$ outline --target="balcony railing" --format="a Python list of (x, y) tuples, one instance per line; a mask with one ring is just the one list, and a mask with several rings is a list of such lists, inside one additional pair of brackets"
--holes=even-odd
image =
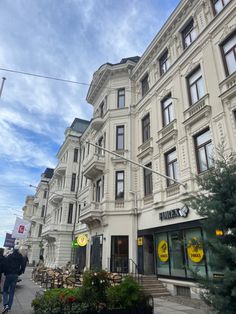
[(100, 222), (101, 220), (101, 216), (102, 212), (101, 208), (101, 204), (97, 202), (91, 202), (90, 204), (85, 207), (81, 210), (80, 217), (79, 219), (81, 223), (84, 223), (88, 225), (94, 222)]

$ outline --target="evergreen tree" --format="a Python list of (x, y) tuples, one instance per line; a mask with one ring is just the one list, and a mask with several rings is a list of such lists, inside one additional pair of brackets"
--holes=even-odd
[[(200, 191), (197, 196), (192, 199), (190, 206), (196, 210), (200, 216), (208, 218), (202, 220), (203, 229), (206, 235), (206, 241), (204, 241), (205, 250), (210, 258), (210, 266), (213, 273), (223, 274), (217, 277), (210, 275), (206, 278), (196, 277), (205, 291), (203, 295), (204, 299), (213, 307), (216, 313), (225, 314), (236, 314), (236, 161), (231, 158), (230, 160), (221, 160), (215, 162), (215, 167), (205, 174), (197, 179), (200, 187)], [(224, 235), (218, 236), (216, 235), (216, 230), (222, 230)]]

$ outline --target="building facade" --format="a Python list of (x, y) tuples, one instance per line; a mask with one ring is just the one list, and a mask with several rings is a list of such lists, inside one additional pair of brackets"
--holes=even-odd
[[(42, 235), (45, 242), (45, 256), (49, 265), (60, 265), (72, 258), (82, 268), (101, 268), (116, 272), (132, 272), (136, 266), (142, 274), (154, 274), (166, 283), (169, 289), (176, 293), (176, 287), (183, 286), (189, 287), (193, 297), (196, 291), (192, 283), (191, 269), (198, 269), (202, 275), (212, 275), (208, 257), (201, 246), (204, 235), (201, 226), (201, 219), (194, 210), (187, 206), (186, 199), (198, 191), (196, 176), (201, 175), (214, 166), (213, 159), (219, 157), (220, 150), (226, 155), (236, 155), (236, 3), (232, 0), (182, 0), (141, 57), (124, 58), (117, 64), (106, 63), (95, 72), (86, 99), (94, 108), (93, 117), (84, 129), (76, 135), (71, 127), (58, 154), (59, 163), (50, 182), (49, 202), (46, 220)], [(82, 237), (85, 245), (70, 249), (70, 242)], [(79, 162), (73, 163), (74, 148), (78, 149)], [(73, 173), (76, 186), (71, 190)], [(84, 121), (78, 120), (78, 126)]]

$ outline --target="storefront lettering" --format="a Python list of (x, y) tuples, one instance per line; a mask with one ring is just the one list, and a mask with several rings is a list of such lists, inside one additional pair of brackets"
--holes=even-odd
[(171, 219), (179, 217), (187, 217), (189, 212), (189, 208), (185, 205), (183, 207), (179, 209), (175, 209), (159, 213), (159, 217), (161, 221), (164, 220)]

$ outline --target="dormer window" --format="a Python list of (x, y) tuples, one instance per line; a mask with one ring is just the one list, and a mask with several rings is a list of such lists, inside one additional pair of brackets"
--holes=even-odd
[(186, 48), (196, 39), (197, 35), (196, 31), (194, 27), (194, 22), (192, 19), (183, 30), (182, 33), (183, 45), (184, 49)]
[(168, 70), (169, 66), (169, 57), (168, 50), (166, 50), (164, 54), (160, 57), (159, 61), (160, 71), (160, 75), (162, 75)]
[(149, 89), (149, 85), (148, 78), (149, 77), (148, 74), (141, 80), (142, 93), (142, 97), (144, 97), (147, 93)]
[(222, 11), (225, 6), (231, 1), (229, 0), (212, 0), (214, 8), (214, 11), (216, 15), (221, 11)]

